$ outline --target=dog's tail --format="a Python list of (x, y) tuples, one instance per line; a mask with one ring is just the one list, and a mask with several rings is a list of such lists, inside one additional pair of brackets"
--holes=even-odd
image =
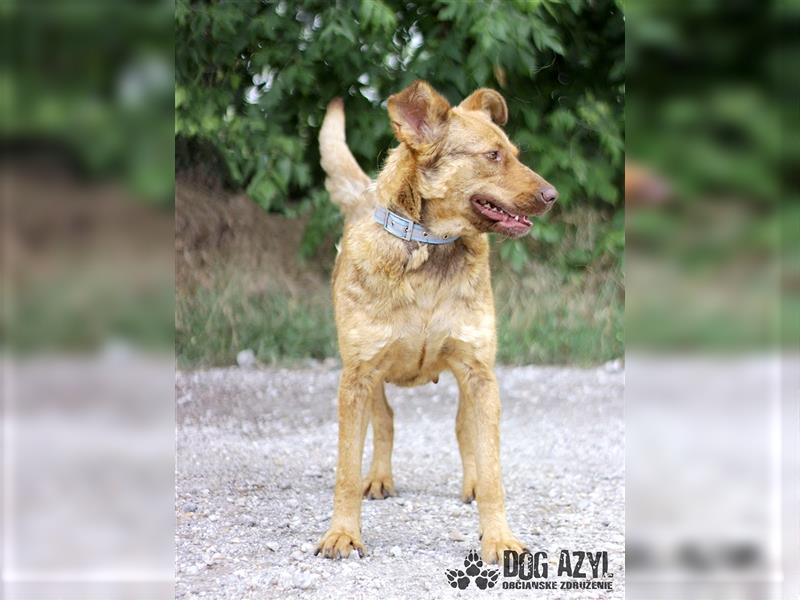
[(328, 105), (326, 115), (323, 121), (319, 136), (321, 164), (327, 176), (325, 184), (333, 202), (339, 206), (344, 214), (346, 219), (362, 209), (362, 196), (364, 191), (371, 182), (370, 178), (363, 172), (346, 144), (344, 104), (341, 98), (335, 98)]

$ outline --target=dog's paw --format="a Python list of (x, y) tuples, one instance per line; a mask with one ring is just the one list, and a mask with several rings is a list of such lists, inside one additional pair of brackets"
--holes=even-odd
[(393, 479), (391, 475), (379, 475), (371, 473), (363, 480), (363, 496), (369, 499), (383, 499), (396, 495)]
[(481, 540), (482, 556), (484, 561), (491, 564), (503, 562), (504, 551), (510, 550), (521, 554), (525, 549), (524, 545), (509, 532), (503, 535), (498, 535), (484, 534)]
[(494, 587), (499, 577), (499, 570), (496, 568), (482, 570), (474, 580), (479, 589), (490, 589)]
[(477, 576), (481, 571), (484, 565), (484, 564), (481, 558), (475, 550), (471, 550), (464, 560), (464, 564), (467, 576), (473, 577)]
[(463, 590), (467, 588), (470, 582), (470, 580), (461, 569), (450, 569), (446, 571), (446, 576), (450, 586), (456, 588)]
[(321, 555), (326, 558), (336, 559), (341, 558), (348, 558), (353, 551), (357, 552), (360, 558), (366, 554), (365, 548), (359, 536), (355, 534), (341, 530), (329, 530), (320, 541), (314, 555)]

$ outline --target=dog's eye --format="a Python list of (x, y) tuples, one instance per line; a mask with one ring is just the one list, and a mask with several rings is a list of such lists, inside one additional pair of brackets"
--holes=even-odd
[(495, 150), (487, 153), (486, 152), (486, 157), (490, 160), (494, 162), (499, 162), (500, 158), (500, 152), (496, 150)]

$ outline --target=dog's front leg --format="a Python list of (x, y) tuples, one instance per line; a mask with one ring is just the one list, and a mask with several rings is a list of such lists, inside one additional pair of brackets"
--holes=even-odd
[(365, 551), (360, 533), (362, 492), (361, 481), (361, 466), (364, 441), (368, 419), (369, 404), (374, 393), (375, 380), (372, 373), (366, 375), (358, 369), (345, 367), (340, 380), (338, 409), (339, 417), (338, 455), (334, 500), (334, 510), (330, 528), (320, 541), (316, 553), (329, 558), (347, 558), (354, 549), (363, 557)]
[(502, 561), (505, 549), (521, 552), (524, 548), (510, 530), (506, 518), (500, 461), (500, 403), (498, 386), (492, 369), (481, 365), (463, 365), (454, 369), (462, 393), (463, 409), (467, 414), (463, 425), (471, 429), (477, 478), (476, 493), (480, 522), (482, 554), (483, 560), (490, 563)]

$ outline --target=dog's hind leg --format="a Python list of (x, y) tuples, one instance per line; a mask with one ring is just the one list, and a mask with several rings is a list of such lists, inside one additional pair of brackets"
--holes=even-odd
[(381, 383), (377, 388), (371, 402), (371, 418), (373, 434), (373, 454), (371, 467), (368, 474), (363, 483), (363, 495), (370, 499), (383, 499), (396, 494), (392, 475), (391, 458), (393, 443), (393, 412), (386, 399), (384, 387)]
[(474, 444), (474, 427), (470, 421), (472, 417), (472, 411), (467, 410), (467, 401), (464, 391), (459, 384), (459, 400), (456, 421), (456, 435), (462, 460), (463, 474), (462, 491), (461, 498), (464, 503), (471, 503), (476, 497), (477, 474)]

